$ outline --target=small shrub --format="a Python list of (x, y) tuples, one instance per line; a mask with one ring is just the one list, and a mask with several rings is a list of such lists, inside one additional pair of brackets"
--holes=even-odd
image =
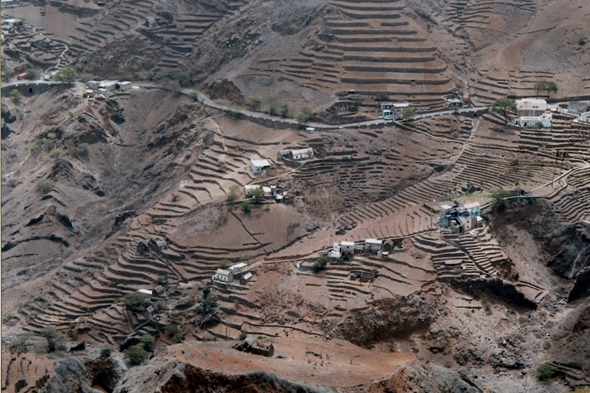
[(155, 341), (155, 339), (152, 335), (148, 334), (146, 334), (142, 336), (141, 341), (141, 345), (144, 349), (148, 351), (152, 349), (154, 345)]
[(538, 366), (536, 370), (536, 375), (538, 379), (543, 380), (547, 380), (552, 378), (555, 374), (556, 370), (551, 366), (545, 363), (543, 363)]
[(28, 274), (28, 270), (24, 269), (26, 270), (22, 270), (18, 271), (16, 275), (19, 276), (23, 276)]
[(104, 347), (106, 348), (102, 348), (100, 352), (100, 357), (104, 359), (105, 358), (109, 358), (111, 355), (113, 351), (113, 349), (109, 347)]
[(55, 182), (51, 180), (47, 179), (40, 179), (35, 183), (36, 189), (37, 191), (42, 194), (46, 194), (51, 191), (54, 187), (55, 186)]
[(81, 156), (88, 156), (89, 152), (90, 152), (89, 145), (88, 143), (79, 143), (76, 149), (77, 154), (78, 154)]
[(305, 106), (300, 109), (300, 111), (296, 117), (297, 121), (302, 124), (307, 123), (310, 119), (312, 115), (312, 111), (309, 107)]
[(226, 259), (222, 259), (222, 260), (217, 262), (217, 265), (222, 268), (228, 267), (233, 263), (230, 260)]
[(227, 200), (228, 202), (232, 202), (236, 200), (239, 194), (240, 186), (236, 185), (238, 184), (232, 184), (234, 185), (230, 186), (228, 195), (227, 196)]
[(52, 159), (60, 158), (61, 157), (65, 154), (65, 150), (58, 148), (56, 149), (54, 149), (49, 152), (49, 157)]
[(262, 100), (260, 97), (256, 96), (253, 96), (249, 97), (249, 103), (253, 110), (257, 111), (260, 107), (262, 102)]
[(155, 280), (155, 284), (158, 285), (164, 286), (168, 285), (168, 278), (165, 276), (160, 276)]
[(13, 89), (9, 94), (10, 99), (11, 99), (16, 102), (19, 102), (22, 97), (22, 94), (17, 89)]
[(46, 338), (47, 342), (47, 352), (53, 352), (60, 347), (60, 343), (64, 340), (65, 336), (54, 327), (45, 327), (40, 333), (40, 335)]
[(125, 357), (129, 360), (132, 365), (139, 365), (143, 363), (148, 357), (148, 352), (140, 345), (135, 345), (124, 351)]
[(515, 158), (511, 160), (510, 165), (513, 166), (519, 166), (519, 159), (517, 158)]
[(54, 79), (62, 83), (69, 85), (73, 84), (77, 77), (77, 73), (74, 69), (70, 67), (66, 67), (66, 68), (60, 70), (56, 72), (55, 76), (54, 74)]
[(197, 92), (192, 92), (187, 96), (193, 101), (199, 101), (199, 93)]
[(242, 330), (239, 337), (239, 340), (244, 340), (246, 339), (248, 335), (248, 331), (244, 330)]
[(578, 42), (578, 43), (580, 46), (584, 46), (586, 43), (586, 39), (585, 37), (581, 37)]
[(269, 113), (271, 116), (275, 116), (278, 115), (278, 111), (276, 107), (273, 105), (271, 105), (269, 109)]
[(244, 255), (240, 257), (239, 260), (243, 262), (246, 261), (247, 261), (254, 258), (254, 256), (250, 255)]
[(37, 78), (38, 74), (38, 73), (35, 69), (31, 68), (28, 68), (26, 71), (27, 75), (29, 79), (34, 80)]
[(172, 202), (175, 202), (179, 200), (180, 199), (180, 195), (178, 194), (174, 194), (172, 198)]

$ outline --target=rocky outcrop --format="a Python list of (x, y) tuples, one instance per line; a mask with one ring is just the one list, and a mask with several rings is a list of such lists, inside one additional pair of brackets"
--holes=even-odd
[(254, 371), (244, 374), (227, 374), (203, 369), (178, 361), (171, 361), (160, 366), (150, 366), (136, 367), (129, 372), (121, 383), (117, 385), (113, 393), (204, 393), (214, 391), (218, 393), (240, 392), (249, 393), (328, 393), (325, 389), (292, 382), (265, 371)]
[(570, 292), (568, 297), (568, 301), (573, 301), (578, 299), (589, 294), (590, 292), (590, 265), (584, 268), (577, 274), (574, 286)]
[(454, 278), (449, 281), (450, 285), (457, 290), (468, 294), (475, 297), (478, 297), (484, 294), (490, 294), (498, 297), (513, 305), (534, 309), (538, 306), (534, 301), (529, 299), (511, 282), (503, 280), (497, 277), (489, 276), (472, 277), (466, 277)]
[(436, 317), (438, 309), (438, 300), (431, 296), (418, 293), (403, 297), (397, 297), (379, 300), (366, 310), (352, 311), (352, 318), (343, 323), (337, 331), (338, 335), (355, 344), (367, 347), (377, 342), (384, 341), (394, 338), (404, 338), (416, 332), (427, 329)]

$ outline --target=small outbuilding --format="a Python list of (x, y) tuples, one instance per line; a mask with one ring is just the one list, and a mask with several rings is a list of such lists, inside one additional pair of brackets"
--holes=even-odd
[(257, 175), (261, 173), (271, 167), (271, 163), (268, 160), (264, 159), (258, 159), (256, 160), (251, 160), (250, 162), (250, 166), (254, 174)]
[(382, 240), (372, 239), (367, 239), (365, 240), (365, 244), (364, 251), (367, 253), (376, 253), (382, 250), (383, 241)]
[(353, 242), (346, 241), (342, 241), (340, 246), (342, 254), (354, 254), (355, 250), (355, 243)]

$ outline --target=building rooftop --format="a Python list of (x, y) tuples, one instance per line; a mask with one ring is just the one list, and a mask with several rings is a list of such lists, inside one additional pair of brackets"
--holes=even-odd
[(271, 166), (270, 162), (268, 160), (264, 159), (260, 159), (256, 160), (252, 159), (251, 162), (251, 164), (257, 167)]
[(216, 275), (229, 276), (230, 272), (231, 271), (224, 269), (219, 269), (221, 268), (217, 269), (216, 273), (215, 273)]
[(469, 203), (462, 206), (466, 209), (468, 209), (476, 207), (480, 207), (480, 203), (478, 202), (473, 202)]
[(382, 244), (382, 240), (372, 239), (367, 239), (366, 238), (365, 243), (372, 244)]

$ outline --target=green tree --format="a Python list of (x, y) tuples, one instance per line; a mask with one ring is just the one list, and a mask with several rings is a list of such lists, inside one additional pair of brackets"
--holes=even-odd
[(177, 87), (184, 86), (190, 79), (189, 75), (185, 72), (181, 70), (168, 68), (163, 68), (156, 73), (155, 78), (156, 80), (165, 85), (175, 87), (175, 82), (177, 83)]
[(511, 160), (510, 165), (513, 166), (519, 166), (519, 159), (517, 158), (515, 158)]
[(297, 116), (296, 117), (297, 121), (301, 124), (303, 124), (307, 123), (310, 119), (312, 115), (312, 111), (309, 107), (305, 106), (301, 107), (299, 112)]
[(45, 327), (40, 333), (40, 335), (47, 339), (47, 345), (48, 352), (54, 352), (57, 348), (60, 342), (64, 340), (65, 336), (54, 327)]
[(558, 89), (556, 83), (551, 81), (543, 80), (535, 83), (534, 88), (538, 97), (539, 93), (539, 92), (544, 91), (549, 95), (553, 92), (557, 92)]
[(109, 358), (111, 355), (113, 351), (113, 349), (109, 347), (104, 347), (106, 348), (102, 348), (100, 352), (100, 357), (103, 358)]
[(241, 206), (242, 210), (246, 213), (250, 213), (252, 209), (252, 204), (250, 200), (244, 200), (241, 204)]
[(316, 273), (320, 272), (320, 271), (325, 269), (327, 265), (328, 261), (326, 258), (322, 257), (316, 260), (312, 266), (312, 270)]
[(75, 70), (71, 67), (66, 67), (56, 72), (55, 76), (54, 74), (54, 79), (62, 83), (69, 85), (73, 84), (77, 77), (77, 74)]
[(135, 345), (124, 351), (125, 357), (129, 360), (132, 365), (139, 365), (143, 363), (147, 359), (149, 355), (147, 351), (140, 345)]
[(282, 104), (281, 105), (281, 109), (280, 113), (281, 117), (286, 118), (288, 117), (289, 113), (289, 108), (288, 104), (284, 103)]
[(412, 121), (414, 118), (416, 114), (416, 110), (415, 108), (410, 106), (410, 107), (405, 108), (402, 112), (402, 115), (404, 119), (408, 121)]
[(28, 68), (26, 72), (27, 74), (29, 79), (33, 80), (37, 79), (38, 74), (37, 70), (36, 70), (32, 68)]
[(166, 335), (170, 337), (170, 338), (178, 334), (179, 333), (179, 329), (177, 325), (168, 325), (170, 326), (166, 326), (165, 331)]
[(492, 206), (494, 211), (498, 213), (505, 211), (509, 206), (509, 202), (505, 199), (509, 195), (508, 191), (507, 191), (503, 189), (497, 189), (492, 192)]
[(259, 111), (262, 101), (262, 100), (260, 97), (256, 96), (250, 96), (249, 99), (249, 103), (253, 110), (257, 111), (258, 109)]
[(551, 365), (544, 363), (538, 366), (536, 370), (536, 375), (538, 379), (543, 380), (552, 379), (555, 374), (556, 370)]
[(144, 349), (149, 351), (150, 350), (153, 348), (155, 342), (155, 338), (151, 335), (150, 334), (146, 334), (142, 336), (141, 341), (141, 345)]
[(261, 201), (264, 198), (265, 194), (263, 189), (261, 188), (256, 188), (258, 189), (254, 189), (250, 194), (254, 199), (257, 202)]
[(492, 106), (492, 112), (498, 113), (502, 115), (508, 124), (509, 119), (508, 115), (509, 111), (517, 112), (516, 104), (511, 100), (507, 98), (503, 98), (495, 101)]
[(144, 297), (140, 293), (134, 292), (125, 295), (122, 299), (122, 305), (127, 309), (134, 311), (138, 310), (144, 301)]
[(244, 340), (246, 339), (248, 335), (248, 331), (244, 330), (242, 330), (239, 337), (239, 340)]
[(10, 99), (11, 99), (16, 102), (18, 102), (21, 100), (22, 96), (22, 95), (19, 90), (15, 89), (13, 89), (9, 94)]
[(224, 268), (229, 266), (233, 263), (229, 260), (227, 259), (223, 259), (218, 262), (217, 263), (218, 266), (222, 268)]
[(193, 101), (198, 101), (199, 99), (199, 93), (197, 92), (192, 92), (187, 96)]

